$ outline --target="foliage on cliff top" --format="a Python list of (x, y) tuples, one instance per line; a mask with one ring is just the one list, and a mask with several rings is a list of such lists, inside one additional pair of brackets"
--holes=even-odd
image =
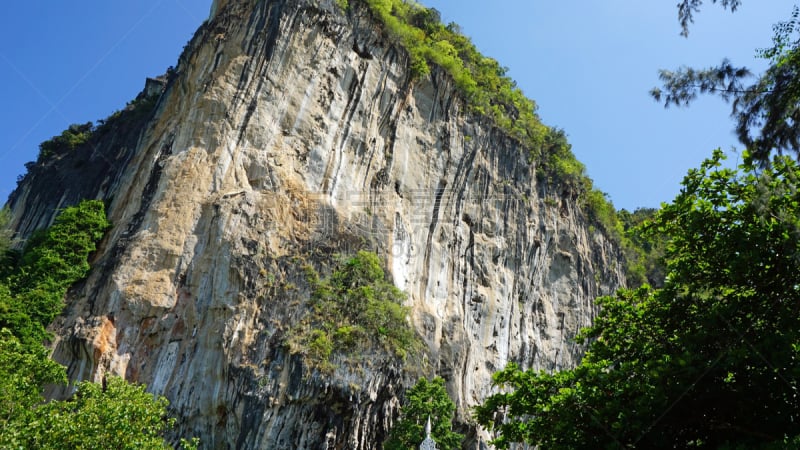
[(408, 308), (402, 305), (406, 295), (386, 279), (378, 257), (372, 252), (360, 251), (355, 255), (341, 263), (328, 278), (322, 280), (313, 268), (306, 268), (313, 291), (311, 301), (311, 311), (292, 332), (289, 341), (291, 352), (302, 354), (308, 366), (324, 370), (331, 370), (330, 358), (334, 354), (340, 354), (353, 361), (359, 361), (358, 353), (364, 354), (372, 348), (404, 360), (408, 353), (420, 349), (420, 342), (407, 320)]
[[(159, 95), (147, 96), (142, 94), (135, 99), (129, 102), (123, 110), (116, 111), (106, 118), (98, 120), (96, 126), (92, 121), (82, 124), (72, 124), (60, 134), (40, 144), (36, 164), (42, 164), (55, 157), (69, 153), (91, 142), (92, 138), (108, 133), (117, 125), (147, 118), (157, 104)], [(30, 162), (25, 165), (30, 170), (34, 163)]]
[[(496, 125), (525, 146), (529, 152), (530, 159), (538, 164), (537, 174), (541, 180), (560, 187), (567, 194), (577, 196), (583, 209), (591, 220), (597, 224), (611, 237), (619, 241), (624, 238), (615, 210), (604, 194), (596, 189), (586, 173), (585, 166), (576, 159), (562, 130), (544, 125), (538, 116), (536, 103), (525, 96), (514, 80), (506, 75), (508, 69), (500, 65), (495, 59), (482, 55), (468, 37), (462, 34), (457, 23), (442, 24), (439, 12), (433, 8), (426, 8), (414, 1), (400, 0), (359, 0), (368, 6), (373, 15), (383, 23), (391, 37), (406, 49), (411, 59), (411, 69), (416, 77), (428, 75), (431, 65), (440, 66), (451, 76), (472, 112), (492, 119)], [(348, 2), (338, 1), (339, 6), (346, 7)]]
[(584, 339), (591, 341), (586, 356), (577, 368), (552, 374), (523, 371), (513, 365), (495, 375), (494, 382), (504, 389), (477, 409), (477, 421), (498, 431), (498, 447), (505, 448), (511, 442), (527, 442), (545, 449), (647, 448), (766, 449), (800, 447), (800, 399), (797, 394), (800, 382), (800, 165), (788, 157), (775, 157), (766, 169), (758, 169), (752, 159), (737, 169), (723, 168), (720, 150), (686, 177), (680, 194), (647, 225), (647, 233), (666, 236), (665, 256), (667, 273), (663, 289), (620, 290), (615, 297), (600, 298), (601, 311), (593, 326), (581, 332)]
[(39, 147), (40, 151), (36, 162), (42, 162), (50, 158), (55, 155), (67, 152), (73, 150), (77, 147), (86, 143), (91, 136), (94, 127), (92, 121), (85, 124), (75, 124), (71, 125), (59, 135), (41, 143)]
[(411, 68), (415, 76), (423, 76), (429, 73), (431, 63), (440, 66), (449, 73), (464, 96), (470, 109), (476, 113), (489, 115), (502, 128), (534, 150), (539, 149), (549, 131), (548, 127), (542, 124), (537, 115), (535, 103), (526, 97), (511, 78), (506, 76), (506, 69), (495, 60), (482, 55), (468, 38), (461, 33), (456, 24), (442, 25), (438, 10), (426, 8), (414, 2), (399, 0), (363, 0), (374, 14), (386, 27), (389, 32), (408, 52), (411, 59)]

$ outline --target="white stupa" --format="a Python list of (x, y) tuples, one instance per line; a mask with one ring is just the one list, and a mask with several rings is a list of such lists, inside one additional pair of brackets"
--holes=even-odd
[(431, 438), (431, 428), (430, 416), (428, 419), (425, 428), (426, 437), (421, 444), (418, 450), (436, 450), (436, 445), (435, 441)]

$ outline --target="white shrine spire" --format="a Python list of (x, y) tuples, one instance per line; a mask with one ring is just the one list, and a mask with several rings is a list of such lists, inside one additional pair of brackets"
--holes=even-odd
[(425, 426), (425, 431), (426, 437), (420, 445), (419, 450), (436, 450), (436, 446), (434, 441), (431, 436), (432, 426), (431, 427), (430, 415)]

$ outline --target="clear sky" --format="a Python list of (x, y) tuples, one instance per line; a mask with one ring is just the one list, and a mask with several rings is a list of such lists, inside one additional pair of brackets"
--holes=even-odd
[[(445, 22), (456, 21), (484, 54), (497, 59), (539, 107), (539, 114), (545, 123), (565, 129), (577, 158), (584, 162), (597, 187), (608, 194), (617, 207), (631, 209), (641, 206), (656, 206), (675, 197), (683, 175), (718, 147), (727, 149), (736, 144), (726, 103), (716, 99), (703, 99), (688, 109), (667, 109), (651, 100), (647, 91), (658, 84), (657, 69), (713, 65), (728, 56), (735, 65), (764, 66), (753, 58), (756, 48), (769, 46), (773, 23), (788, 18), (794, 3), (789, 0), (746, 0), (734, 15), (707, 1), (687, 38), (680, 37), (675, 0), (424, 0), (422, 4), (439, 9)], [(13, 189), (26, 161), (35, 160), (39, 143), (60, 132), (70, 124), (102, 119), (123, 106), (142, 89), (145, 77), (159, 75), (176, 62), (182, 48), (206, 17), (212, 0), (61, 1), (28, 0), (6, 2), (0, 24), (0, 100), (0, 197), (5, 198)]]

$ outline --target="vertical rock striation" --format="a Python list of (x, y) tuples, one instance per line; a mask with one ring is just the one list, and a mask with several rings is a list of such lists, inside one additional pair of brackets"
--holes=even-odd
[(467, 446), (477, 448), (480, 432), (470, 427), (469, 409), (491, 392), (490, 374), (511, 361), (548, 371), (573, 366), (583, 350), (572, 341), (577, 330), (590, 324), (596, 311), (592, 299), (615, 289), (623, 280), (617, 247), (588, 224), (574, 198), (538, 181), (527, 151), (485, 118), (468, 114), (448, 75), (436, 68), (426, 79), (412, 80), (405, 51), (393, 44), (363, 6), (356, 4), (345, 14), (333, 0), (220, 0), (186, 49), (152, 113), (91, 141), (91, 145), (33, 168), (10, 198), (16, 228), (24, 235), (51, 222), (56, 209), (85, 198), (105, 198), (114, 227), (95, 256), (92, 275), (70, 291), (64, 313), (52, 326), (57, 338), (53, 357), (68, 366), (71, 378), (100, 380), (108, 372), (148, 384), (151, 391), (167, 396), (185, 434), (199, 436), (209, 448), (311, 449), (324, 448), (376, 449), (384, 437), (398, 406), (398, 394), (412, 380), (413, 369), (382, 360), (355, 368), (343, 361), (332, 375), (310, 372), (284, 346), (286, 334), (307, 309), (309, 289), (301, 268), (306, 263), (324, 271), (334, 255), (368, 248), (382, 256), (395, 284), (407, 292), (412, 323), (430, 348), (426, 372), (444, 376), (463, 428), (471, 436)]

